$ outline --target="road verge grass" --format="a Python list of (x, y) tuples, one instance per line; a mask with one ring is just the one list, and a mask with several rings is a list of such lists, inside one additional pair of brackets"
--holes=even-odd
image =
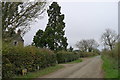
[(65, 66), (60, 65), (56, 65), (56, 66), (47, 67), (47, 68), (34, 72), (30, 72), (23, 76), (16, 76), (13, 78), (19, 79), (17, 78), (21, 79), (20, 78), (27, 80), (31, 80), (31, 79), (40, 77), (48, 74), (56, 71), (64, 67)]
[(104, 71), (104, 78), (118, 78), (118, 62), (112, 58), (111, 58), (107, 56), (102, 56), (103, 62), (103, 66), (102, 67)]

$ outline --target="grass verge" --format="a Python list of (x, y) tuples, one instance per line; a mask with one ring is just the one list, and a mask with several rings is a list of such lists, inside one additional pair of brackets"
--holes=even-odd
[(64, 67), (65, 66), (59, 65), (55, 65), (57, 66), (52, 66), (38, 71), (34, 72), (30, 72), (23, 76), (17, 76), (13, 78), (20, 79), (21, 78), (25, 80), (31, 80), (31, 79), (40, 77), (44, 75), (46, 75), (50, 73), (54, 72)]
[(103, 62), (103, 66), (102, 67), (104, 71), (104, 78), (118, 78), (118, 65), (117, 61), (112, 58), (106, 56), (102, 56)]
[(73, 60), (75, 61), (64, 63), (66, 64), (70, 64), (82, 62), (82, 59), (76, 59), (78, 60)]

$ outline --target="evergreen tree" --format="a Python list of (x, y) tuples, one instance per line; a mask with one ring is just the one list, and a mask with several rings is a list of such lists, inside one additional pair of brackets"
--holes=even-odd
[(56, 3), (58, 2), (53, 2), (47, 11), (49, 18), (47, 26), (45, 30), (45, 32), (47, 44), (46, 46), (52, 50), (62, 50), (62, 49), (66, 50), (68, 44), (67, 43), (67, 39), (68, 38), (64, 37), (65, 33), (64, 29), (65, 27), (65, 23), (63, 22), (64, 18), (64, 17), (63, 13), (62, 15), (60, 11), (61, 7)]
[[(49, 49), (57, 51), (58, 50), (66, 50), (68, 43), (67, 44), (67, 39), (68, 38), (64, 37), (65, 33), (64, 29), (65, 27), (65, 23), (63, 22), (64, 18), (64, 17), (63, 13), (62, 15), (60, 11), (61, 7), (56, 3), (58, 2), (53, 2), (47, 11), (49, 18), (47, 26), (44, 32), (44, 34), (40, 29), (40, 33), (38, 30), (38, 36), (40, 37), (37, 37), (37, 33), (35, 37), (34, 36), (34, 41), (32, 42), (36, 43), (36, 46), (49, 48)], [(42, 37), (41, 35), (42, 33)]]
[(42, 47), (43, 49), (44, 45), (43, 46), (44, 41), (42, 40), (43, 38), (42, 37), (44, 32), (42, 32), (44, 31), (40, 29), (39, 31), (38, 29), (38, 33), (37, 31), (36, 36), (34, 36), (32, 45), (35, 45), (37, 47)]
[(72, 46), (71, 45), (69, 49), (72, 53), (73, 49)]

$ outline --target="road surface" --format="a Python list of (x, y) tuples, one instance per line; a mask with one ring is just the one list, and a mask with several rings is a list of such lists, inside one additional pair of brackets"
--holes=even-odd
[(40, 77), (41, 78), (103, 78), (103, 73), (101, 68), (102, 64), (102, 61), (100, 56), (95, 56), (97, 57), (88, 58), (83, 60), (83, 62), (71, 64), (60, 64), (65, 66), (66, 67), (50, 74)]

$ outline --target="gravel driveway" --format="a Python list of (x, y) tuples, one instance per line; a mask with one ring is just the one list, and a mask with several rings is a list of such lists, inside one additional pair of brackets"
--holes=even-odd
[(101, 68), (102, 64), (102, 61), (100, 56), (95, 56), (97, 57), (87, 58), (83, 59), (83, 62), (71, 64), (61, 64), (59, 65), (63, 65), (66, 67), (50, 74), (40, 77), (41, 78), (103, 78), (103, 73)]

